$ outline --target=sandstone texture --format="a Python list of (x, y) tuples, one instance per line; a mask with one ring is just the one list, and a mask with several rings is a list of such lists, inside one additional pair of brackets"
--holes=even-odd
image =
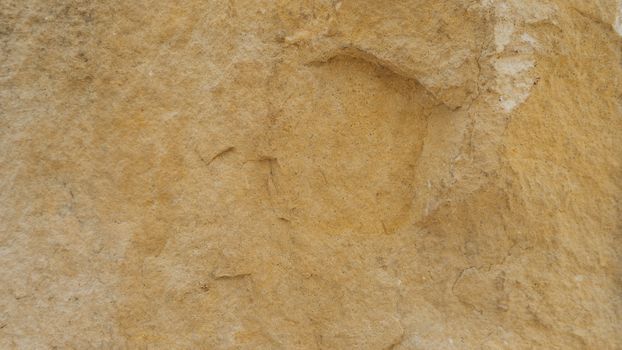
[(615, 0), (190, 0), (0, 0), (0, 349), (622, 349), (622, 3)]

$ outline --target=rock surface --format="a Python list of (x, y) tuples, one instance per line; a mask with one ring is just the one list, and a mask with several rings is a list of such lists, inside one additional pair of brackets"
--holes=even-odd
[(0, 349), (622, 349), (622, 4), (615, 0), (357, 0), (233, 0), (169, 1), (5, 0), (0, 5)]

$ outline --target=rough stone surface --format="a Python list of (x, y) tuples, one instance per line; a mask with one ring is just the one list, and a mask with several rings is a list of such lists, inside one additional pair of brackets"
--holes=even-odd
[(173, 1), (5, 0), (0, 3), (0, 349), (622, 349), (622, 3), (615, 0), (332, 0), (207, 0)]

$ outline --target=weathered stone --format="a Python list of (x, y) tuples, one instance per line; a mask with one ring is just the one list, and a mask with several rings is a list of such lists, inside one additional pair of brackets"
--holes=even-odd
[(563, 0), (229, 1), (5, 0), (0, 9), (0, 349), (25, 349), (615, 349), (622, 348), (622, 188), (622, 4), (615, 0)]

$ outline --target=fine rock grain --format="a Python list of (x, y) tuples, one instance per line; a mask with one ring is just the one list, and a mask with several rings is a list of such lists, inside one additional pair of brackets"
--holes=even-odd
[(0, 349), (622, 349), (622, 3), (616, 0), (287, 0), (207, 0), (171, 1), (3, 0), (0, 9)]

